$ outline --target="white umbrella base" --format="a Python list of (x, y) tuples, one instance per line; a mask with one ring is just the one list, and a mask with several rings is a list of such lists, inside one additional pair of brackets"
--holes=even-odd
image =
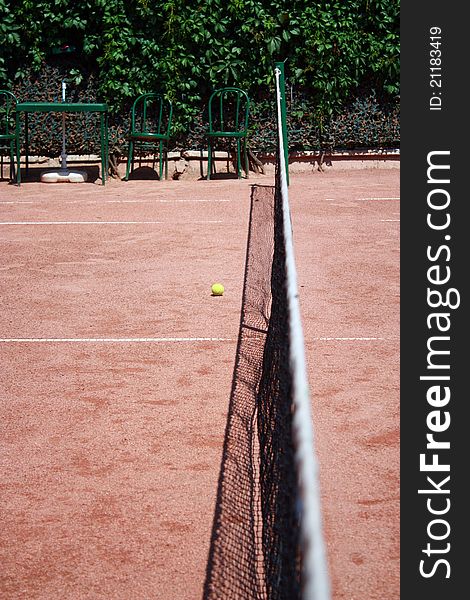
[(44, 171), (46, 172), (41, 173), (40, 180), (45, 183), (82, 183), (87, 181), (87, 173), (83, 171), (72, 171), (67, 169), (65, 170), (57, 169), (59, 170)]

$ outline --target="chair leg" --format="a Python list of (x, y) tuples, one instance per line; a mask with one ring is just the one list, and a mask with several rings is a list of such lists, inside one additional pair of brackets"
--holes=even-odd
[(237, 175), (240, 180), (241, 177), (241, 145), (239, 137), (237, 140)]
[(168, 148), (165, 148), (164, 152), (165, 168), (165, 180), (168, 180)]
[(210, 180), (211, 176), (212, 158), (212, 149), (210, 141), (208, 145), (208, 149), (207, 160), (208, 160), (207, 165), (207, 180)]
[(14, 153), (15, 155), (14, 149), (14, 145), (12, 141), (10, 144), (10, 179), (13, 181), (15, 178), (15, 166)]
[(163, 170), (163, 155), (162, 157), (163, 149), (163, 142), (164, 141), (160, 140), (159, 147), (159, 178), (160, 182), (162, 180)]
[(126, 170), (125, 181), (128, 181), (130, 170), (131, 164), (133, 159), (133, 155), (134, 145), (132, 141), (129, 141), (128, 154), (128, 158)]
[(249, 163), (247, 149), (247, 144), (246, 139), (245, 137), (244, 144), (244, 152), (245, 164), (246, 178), (249, 179)]

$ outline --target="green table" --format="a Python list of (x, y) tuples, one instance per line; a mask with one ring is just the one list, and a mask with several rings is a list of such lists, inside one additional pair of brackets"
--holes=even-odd
[[(29, 150), (28, 127), (28, 117), (30, 113), (46, 112), (47, 113), (98, 113), (100, 117), (100, 135), (101, 157), (101, 172), (102, 184), (104, 186), (107, 178), (108, 156), (108, 128), (107, 115), (108, 109), (106, 104), (102, 103), (69, 103), (65, 102), (61, 103), (57, 102), (25, 102), (16, 104), (16, 135), (18, 140), (20, 140), (20, 117), (21, 113), (25, 113), (25, 141), (26, 171), (27, 173), (29, 165), (28, 160)], [(20, 165), (20, 143), (18, 141), (17, 146), (18, 184), (21, 184)]]

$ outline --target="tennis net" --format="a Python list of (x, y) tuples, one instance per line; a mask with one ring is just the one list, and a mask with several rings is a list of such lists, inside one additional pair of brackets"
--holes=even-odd
[(322, 531), (316, 459), (314, 451), (303, 335), (301, 326), (293, 248), (282, 126), (280, 72), (276, 69), (277, 95), (276, 102), (279, 130), (275, 186), (252, 186), (252, 192), (241, 318), (235, 365), (204, 592), (204, 600), (224, 599), (287, 600), (330, 600), (329, 585)]

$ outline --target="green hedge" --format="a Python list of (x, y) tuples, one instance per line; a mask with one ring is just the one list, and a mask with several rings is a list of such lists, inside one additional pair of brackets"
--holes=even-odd
[[(0, 86), (14, 91), (21, 100), (56, 99), (60, 94), (60, 82), (65, 74), (69, 80), (68, 99), (106, 101), (110, 107), (112, 145), (122, 149), (131, 101), (142, 91), (161, 90), (173, 101), (175, 111), (173, 140), (175, 147), (195, 148), (201, 146), (204, 118), (203, 109), (212, 90), (227, 84), (243, 87), (253, 100), (251, 145), (254, 150), (267, 150), (272, 144), (273, 63), (285, 59), (288, 88), (290, 140), (292, 149), (395, 146), (399, 143), (398, 117), (399, 67), (399, 2), (395, 0), (241, 0), (132, 0), (0, 0)], [(88, 153), (97, 149), (93, 122), (71, 116), (69, 127), (69, 152)], [(33, 127), (33, 151), (56, 156), (59, 146), (53, 117), (38, 117)], [(55, 55), (54, 50), (66, 45), (76, 49), (71, 54)], [(91, 128), (87, 139), (81, 137), (85, 124)]]

